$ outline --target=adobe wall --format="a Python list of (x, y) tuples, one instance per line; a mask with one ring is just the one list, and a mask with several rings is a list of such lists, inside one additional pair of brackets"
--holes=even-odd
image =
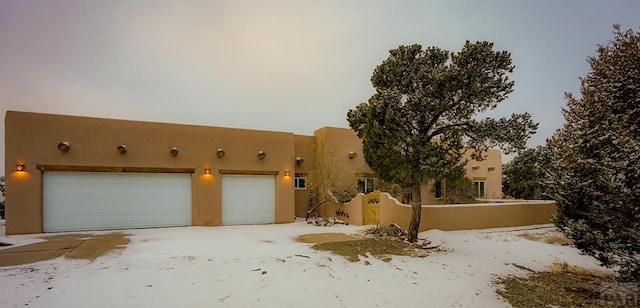
[[(366, 164), (362, 152), (362, 142), (352, 130), (344, 128), (324, 127), (314, 131), (314, 137), (297, 137), (296, 152), (300, 147), (300, 154), (305, 150), (308, 155), (312, 156), (316, 155), (324, 161), (327, 166), (330, 164), (333, 168), (332, 172), (341, 173), (335, 176), (352, 180), (354, 185), (357, 178), (364, 175), (369, 175), (373, 173)], [(320, 206), (320, 215), (326, 217), (334, 217), (349, 222), (355, 219), (350, 216), (350, 219), (345, 216), (336, 215), (336, 209), (340, 215), (344, 207), (330, 201)], [(296, 215), (300, 217), (305, 217), (309, 204), (309, 198), (310, 188), (304, 191), (296, 190)], [(354, 224), (362, 224), (362, 210), (355, 210), (353, 205), (348, 206), (350, 211), (359, 213)], [(304, 166), (309, 173), (315, 167), (313, 159), (311, 164)], [(350, 156), (351, 152), (355, 153), (355, 157)], [(310, 141), (311, 143), (310, 149), (307, 148)], [(304, 164), (307, 164), (306, 158)]]
[[(314, 134), (317, 144), (324, 141), (325, 145), (324, 150), (331, 153), (323, 153), (326, 154), (335, 154), (336, 162), (337, 165), (346, 168), (345, 172), (362, 173), (373, 173), (366, 163), (362, 151), (362, 142), (357, 136), (355, 132), (350, 129), (330, 127), (324, 127), (315, 131)], [(354, 152), (356, 156), (352, 158), (349, 157), (350, 152)]]
[[(472, 180), (481, 180), (485, 181), (485, 194), (484, 198), (502, 198), (502, 154), (500, 150), (490, 149), (486, 152), (486, 158), (481, 161), (471, 159), (471, 152), (466, 152), (463, 159), (469, 160), (468, 161), (465, 167), (466, 177)], [(434, 181), (430, 181), (427, 183), (421, 185), (421, 204), (448, 204), (447, 199), (435, 199)], [(446, 194), (446, 182), (445, 184), (445, 196)]]
[(337, 203), (330, 201), (322, 205), (320, 211), (320, 215), (323, 217), (333, 217), (343, 221), (346, 223), (354, 225), (363, 225), (364, 219), (363, 215), (364, 211), (364, 194), (359, 193), (349, 202), (342, 205), (337, 204)]
[[(523, 226), (550, 223), (557, 210), (555, 201), (536, 201), (526, 202), (500, 203), (456, 205), (423, 205), (421, 211), (420, 232), (432, 229), (438, 229), (447, 231), (454, 230), (464, 230)], [(388, 194), (383, 192), (380, 199), (380, 224), (388, 225), (394, 222), (405, 230), (408, 228), (412, 213), (411, 206), (402, 204)]]
[[(297, 135), (294, 137), (295, 141), (295, 156), (303, 159), (302, 163), (298, 164), (296, 162), (295, 172), (306, 176), (312, 171), (315, 163), (315, 158), (313, 154), (313, 149), (315, 142), (315, 137), (311, 136), (303, 136)], [(309, 195), (310, 190), (308, 188), (304, 189), (295, 189), (295, 217), (305, 217), (309, 206)], [(291, 175), (295, 177), (295, 174)]]
[(483, 161), (478, 161), (471, 159), (471, 152), (465, 153), (465, 158), (469, 160), (466, 166), (466, 176), (471, 179), (485, 179), (486, 185), (485, 196), (482, 198), (502, 198), (502, 166), (501, 151), (496, 149), (489, 149), (487, 152), (487, 156)]
[[(277, 223), (291, 222), (295, 216), (293, 178), (296, 168), (295, 162), (296, 152), (294, 134), (288, 133), (226, 128), (68, 116), (8, 111), (5, 117), (5, 163), (7, 192), (6, 201), (6, 234), (42, 233), (42, 172), (37, 166), (80, 166), (96, 168), (130, 167), (145, 168), (193, 169), (192, 178), (192, 204), (193, 226), (213, 226), (221, 224), (221, 199), (220, 170), (261, 171), (276, 172), (276, 208), (275, 219)], [(57, 149), (57, 144), (63, 141), (70, 142), (71, 150), (64, 154)], [(124, 143), (129, 151), (122, 156), (115, 148)], [(226, 154), (221, 159), (216, 156), (217, 148), (223, 148)], [(16, 164), (25, 164), (26, 172), (16, 172)], [(268, 154), (264, 160), (257, 159), (257, 153), (262, 150)], [(170, 150), (173, 146), (179, 148), (179, 154), (172, 158)], [(291, 176), (285, 178), (283, 170), (290, 170)], [(202, 174), (205, 168), (212, 170), (210, 175)]]

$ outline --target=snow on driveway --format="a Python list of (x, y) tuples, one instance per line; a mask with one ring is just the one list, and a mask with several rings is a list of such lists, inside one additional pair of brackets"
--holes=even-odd
[[(546, 232), (554, 230), (548, 226), (534, 226), (529, 228), (450, 231), (431, 230), (420, 234), (447, 250), (421, 258), (394, 255), (389, 263), (371, 257), (352, 263), (328, 252), (312, 250), (311, 244), (296, 242), (295, 237), (303, 234), (333, 232), (355, 234), (367, 227), (337, 225), (332, 227), (316, 227), (300, 221), (290, 224), (247, 226), (168, 228), (120, 231), (130, 235), (130, 243), (124, 250), (90, 261), (59, 258), (25, 265), (0, 268), (0, 307), (11, 307), (248, 307), (485, 307), (508, 306), (495, 292), (492, 283), (496, 276), (523, 272), (511, 263), (537, 270), (546, 270), (556, 261), (598, 270), (595, 259), (581, 255), (575, 248), (528, 240), (517, 235), (526, 232)], [(9, 236), (14, 243), (30, 243), (41, 235)], [(92, 232), (97, 235), (110, 232)]]

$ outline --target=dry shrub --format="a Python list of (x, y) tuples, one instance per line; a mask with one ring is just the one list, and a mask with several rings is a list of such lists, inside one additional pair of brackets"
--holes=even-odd
[(553, 231), (542, 233), (531, 233), (527, 232), (523, 234), (517, 235), (519, 237), (524, 238), (528, 240), (542, 242), (554, 245), (569, 246), (573, 245), (573, 242), (565, 237), (561, 232)]
[(336, 242), (332, 242), (317, 244), (312, 246), (312, 249), (328, 251), (341, 256), (352, 262), (356, 262), (360, 260), (360, 256), (367, 257), (367, 254), (371, 255), (386, 262), (391, 261), (390, 255), (412, 256), (415, 252), (414, 248), (408, 243), (383, 239), (370, 238), (361, 240)]
[(393, 228), (389, 226), (381, 225), (372, 225), (367, 227), (366, 227), (364, 231), (363, 232), (364, 235), (385, 236), (393, 236), (394, 234)]
[(328, 199), (338, 204), (349, 202), (357, 194), (356, 180), (355, 173), (345, 172), (345, 170), (351, 170), (337, 159), (337, 155), (335, 147), (326, 146), (323, 140), (313, 146), (314, 164), (314, 168), (308, 175), (308, 179), (307, 186), (312, 193), (312, 198), (318, 200), (311, 200), (312, 204)]
[(510, 276), (498, 278), (495, 282), (500, 288), (495, 291), (514, 307), (640, 307), (640, 284), (620, 283), (615, 280), (615, 276), (609, 273), (601, 273), (565, 264), (555, 264), (553, 271), (537, 272), (515, 264), (513, 265), (528, 272), (526, 277)]

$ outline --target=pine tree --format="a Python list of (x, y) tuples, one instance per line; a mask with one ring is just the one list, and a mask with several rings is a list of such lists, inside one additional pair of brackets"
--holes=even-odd
[(512, 161), (503, 165), (503, 195), (513, 197), (518, 199), (537, 200), (549, 198), (543, 192), (544, 187), (542, 183), (544, 175), (543, 171), (548, 163), (545, 155), (546, 151), (545, 147), (539, 146), (538, 147), (527, 149), (512, 159)]
[(558, 206), (558, 214), (555, 223), (575, 244), (581, 251), (598, 259), (603, 265), (616, 268), (624, 280), (640, 280), (640, 33), (630, 30), (622, 32), (619, 25), (614, 25), (614, 39), (598, 47), (596, 56), (587, 58), (592, 70), (581, 81), (581, 99), (566, 93), (567, 107), (562, 110), (567, 123), (547, 142), (552, 158), (546, 184)]
[(363, 140), (364, 159), (381, 180), (398, 184), (412, 192), (412, 216), (408, 231), (408, 240), (416, 241), (421, 217), (420, 185), (434, 179), (443, 178), (465, 165), (463, 155), (469, 148), (473, 150), (472, 158), (481, 160), (487, 148), (499, 146), (507, 152), (523, 150), (529, 137), (538, 128), (528, 113), (514, 114), (510, 117), (477, 119), (479, 113), (496, 108), (513, 90), (514, 82), (509, 80), (507, 74), (514, 71), (510, 54), (506, 51), (494, 51), (492, 42), (467, 42), (460, 52), (452, 52), (435, 47), (423, 49), (421, 45), (400, 46), (390, 51), (389, 57), (374, 70), (371, 81), (377, 92), (369, 99), (348, 112), (347, 117), (350, 126)]

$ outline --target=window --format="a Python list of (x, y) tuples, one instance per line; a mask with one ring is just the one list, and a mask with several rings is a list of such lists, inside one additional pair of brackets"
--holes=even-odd
[(443, 180), (436, 180), (435, 183), (435, 198), (438, 199), (443, 199)]
[(302, 190), (306, 189), (306, 177), (303, 175), (305, 174), (295, 174), (294, 181), (294, 188), (297, 189)]
[(485, 181), (481, 180), (475, 180), (474, 183), (475, 190), (476, 194), (476, 198), (477, 197), (481, 198), (485, 196)]
[(375, 178), (358, 178), (357, 183), (358, 191), (366, 194), (374, 191), (375, 189)]

